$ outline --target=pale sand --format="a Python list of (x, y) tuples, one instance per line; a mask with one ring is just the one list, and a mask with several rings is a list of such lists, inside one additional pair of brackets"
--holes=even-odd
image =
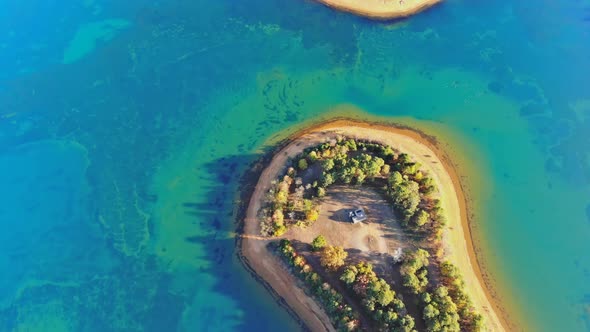
[(335, 9), (374, 19), (391, 19), (405, 17), (415, 14), (428, 8), (441, 1), (441, 0), (362, 0), (316, 0), (319, 2)]
[(348, 120), (337, 120), (312, 127), (292, 136), (288, 144), (276, 154), (262, 173), (250, 199), (244, 220), (240, 254), (246, 265), (250, 268), (271, 287), (304, 322), (312, 331), (332, 330), (329, 319), (323, 310), (298, 287), (294, 287), (296, 279), (287, 272), (278, 258), (265, 248), (270, 240), (259, 237), (260, 226), (257, 214), (265, 194), (270, 188), (270, 183), (278, 177), (288, 159), (302, 152), (305, 148), (318, 145), (337, 134), (380, 142), (389, 145), (398, 150), (409, 154), (415, 161), (420, 162), (437, 183), (448, 221), (448, 227), (444, 239), (447, 257), (452, 262), (457, 265), (464, 277), (468, 293), (477, 309), (484, 315), (488, 331), (506, 331), (505, 322), (500, 320), (497, 314), (499, 308), (492, 305), (492, 298), (486, 288), (473, 250), (467, 216), (466, 201), (457, 175), (447, 156), (421, 134), (414, 130)]

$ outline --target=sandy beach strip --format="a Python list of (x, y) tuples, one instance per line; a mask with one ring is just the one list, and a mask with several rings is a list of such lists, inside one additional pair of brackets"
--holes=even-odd
[(441, 1), (442, 0), (315, 0), (325, 5), (338, 10), (373, 19), (385, 20), (406, 17), (422, 11), (432, 6)]
[(309, 147), (315, 146), (338, 134), (382, 143), (409, 154), (414, 160), (422, 164), (437, 183), (448, 221), (444, 242), (447, 258), (459, 268), (465, 280), (467, 291), (477, 309), (484, 315), (489, 331), (506, 331), (507, 321), (498, 315), (501, 307), (500, 303), (495, 303), (486, 285), (476, 258), (469, 226), (467, 210), (467, 200), (454, 166), (433, 138), (413, 129), (347, 119), (340, 119), (313, 125), (292, 135), (283, 142), (263, 170), (249, 198), (247, 207), (243, 213), (242, 235), (238, 240), (238, 254), (251, 272), (259, 279), (265, 280), (266, 286), (272, 288), (274, 295), (290, 309), (296, 318), (313, 331), (332, 330), (330, 319), (314, 300), (307, 295), (302, 288), (294, 286), (299, 281), (286, 270), (281, 261), (265, 247), (271, 240), (259, 237), (260, 225), (257, 215), (265, 195), (271, 187), (271, 181), (275, 180), (284, 168), (287, 161)]

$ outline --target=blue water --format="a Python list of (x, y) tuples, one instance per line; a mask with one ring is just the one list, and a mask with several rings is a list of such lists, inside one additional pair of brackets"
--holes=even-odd
[(169, 331), (298, 330), (297, 325), (247, 273), (236, 259), (233, 215), (240, 175), (272, 136), (289, 127), (324, 116), (342, 104), (352, 104), (370, 113), (436, 128), (441, 140), (456, 143), (454, 152), (462, 162), (470, 161), (477, 172), (464, 174), (474, 188), (475, 234), (480, 240), (480, 259), (485, 262), (498, 295), (503, 298), (512, 320), (535, 331), (590, 331), (590, 43), (590, 3), (586, 1), (448, 1), (408, 20), (378, 23), (333, 11), (315, 3), (301, 0), (233, 2), (227, 1), (28, 1), (0, 1), (0, 218), (0, 251), (0, 331)]

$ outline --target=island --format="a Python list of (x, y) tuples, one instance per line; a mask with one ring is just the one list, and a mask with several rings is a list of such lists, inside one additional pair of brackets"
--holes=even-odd
[(406, 17), (422, 11), (432, 6), (441, 1), (442, 0), (316, 0), (321, 3), (332, 8), (372, 19), (386, 20)]
[(446, 154), (426, 135), (414, 129), (348, 119), (338, 119), (306, 128), (286, 139), (254, 168), (259, 176), (249, 189), (243, 188), (244, 206), (239, 214), (241, 221), (237, 243), (239, 256), (246, 267), (306, 329), (317, 331), (506, 331), (505, 324), (498, 314), (498, 306), (488, 292), (475, 257), (467, 219), (466, 200), (458, 177)]

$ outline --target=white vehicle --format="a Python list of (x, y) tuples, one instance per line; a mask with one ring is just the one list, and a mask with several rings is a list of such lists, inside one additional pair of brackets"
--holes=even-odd
[(349, 212), (349, 216), (351, 219), (352, 223), (356, 224), (356, 223), (364, 221), (368, 218), (367, 217), (364, 211), (364, 210), (359, 208), (359, 209), (354, 210)]

